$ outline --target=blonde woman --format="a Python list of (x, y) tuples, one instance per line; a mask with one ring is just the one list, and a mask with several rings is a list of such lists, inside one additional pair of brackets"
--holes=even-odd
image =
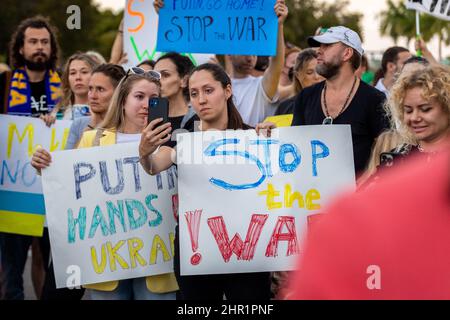
[[(82, 148), (140, 141), (141, 133), (147, 124), (148, 114), (148, 103), (151, 98), (160, 96), (161, 85), (159, 73), (152, 71), (146, 72), (142, 69), (133, 66), (117, 87), (111, 101), (110, 106), (103, 122), (99, 125), (99, 129), (85, 132), (77, 148)], [(164, 274), (162, 275), (108, 282), (85, 286), (90, 289), (91, 299), (96, 300), (173, 300), (178, 287), (174, 274)], [(32, 157), (32, 166), (39, 170), (48, 166), (51, 160), (50, 153), (40, 148)]]
[(84, 53), (76, 53), (70, 57), (69, 57), (65, 65), (62, 80), (62, 87), (63, 97), (51, 114), (59, 119), (73, 120), (83, 116), (89, 116), (89, 111), (88, 100), (89, 82), (92, 72), (98, 64), (92, 57)]
[[(434, 154), (448, 148), (450, 135), (450, 70), (443, 66), (434, 65), (410, 70), (401, 74), (391, 90), (391, 95), (386, 104), (387, 111), (391, 116), (391, 126), (399, 130), (383, 132), (379, 137), (373, 150), (367, 171), (358, 181), (359, 190), (365, 189), (378, 179), (381, 172), (380, 168), (386, 166), (397, 166), (397, 163), (411, 155), (424, 155), (430, 161)], [(384, 164), (381, 158), (384, 152), (387, 160)]]
[(438, 152), (448, 146), (448, 140), (450, 132), (450, 68), (438, 65), (431, 65), (425, 68), (416, 69), (403, 73), (394, 85), (391, 91), (391, 95), (386, 105), (387, 110), (391, 115), (392, 127), (397, 123), (399, 133), (406, 141), (408, 145), (402, 145), (395, 149), (399, 152), (408, 153), (415, 151), (428, 154)]

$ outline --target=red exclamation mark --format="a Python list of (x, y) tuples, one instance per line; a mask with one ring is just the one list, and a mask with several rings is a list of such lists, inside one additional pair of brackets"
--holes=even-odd
[(191, 264), (194, 265), (198, 265), (200, 262), (202, 257), (200, 253), (196, 252), (198, 248), (198, 241), (200, 222), (201, 218), (202, 210), (196, 210), (194, 211), (188, 211), (185, 213), (185, 217), (187, 222), (189, 234), (190, 234), (192, 250), (193, 250), (194, 254), (191, 258)]

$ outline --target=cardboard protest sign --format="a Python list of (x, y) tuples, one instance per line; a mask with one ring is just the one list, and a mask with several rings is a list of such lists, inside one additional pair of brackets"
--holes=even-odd
[(177, 173), (175, 166), (157, 176), (150, 176), (139, 166), (138, 143), (125, 143), (119, 145), (72, 150), (54, 153), (51, 166), (43, 171), (43, 185), (56, 282), (58, 288), (73, 285), (68, 280), (68, 270), (79, 270), (80, 277), (75, 285), (79, 285), (168, 273), (173, 272), (173, 247), (175, 220), (177, 205)]
[(198, 53), (235, 54), (244, 55), (259, 55), (274, 56), (276, 52), (278, 22), (274, 10), (275, 0), (266, 1), (262, 0), (201, 0), (197, 1), (179, 0), (166, 0), (164, 6), (160, 11), (160, 22), (158, 26), (158, 33), (157, 48), (161, 51), (174, 51), (181, 52), (188, 51)]
[(316, 223), (326, 203), (339, 192), (354, 188), (355, 180), (352, 140), (350, 126), (334, 125), (330, 126), (307, 126), (283, 128), (272, 131), (272, 138), (257, 136), (254, 130), (242, 131), (210, 132), (178, 135), (177, 143), (179, 178), (179, 215), (181, 275), (293, 270), (298, 255), (302, 252), (301, 241), (308, 227)]
[(45, 209), (42, 191), (41, 179), (31, 165), (31, 157), (38, 145), (50, 151), (64, 150), (70, 127), (72, 121), (57, 121), (49, 129), (41, 119), (27, 117), (4, 115), (0, 115), (0, 159), (1, 163), (0, 180), (0, 231), (3, 232), (37, 236), (42, 236), (45, 214)]
[[(145, 59), (156, 60), (162, 53), (156, 50), (156, 44), (158, 25), (158, 16), (153, 7), (153, 0), (127, 0), (124, 15), (124, 50), (127, 54), (128, 62), (125, 67), (135, 66)], [(198, 65), (209, 61), (212, 56), (211, 54), (192, 54), (188, 53), (188, 55), (195, 65)]]
[(406, 0), (405, 5), (408, 9), (411, 9), (423, 12), (434, 16), (441, 19), (450, 21), (450, 1), (446, 0)]

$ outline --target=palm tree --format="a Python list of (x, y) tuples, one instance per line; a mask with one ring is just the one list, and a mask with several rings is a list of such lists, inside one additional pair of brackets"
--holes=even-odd
[(380, 31), (381, 35), (390, 36), (396, 44), (399, 38), (404, 37), (407, 39), (407, 43), (409, 43), (411, 39), (415, 38), (415, 15), (414, 11), (408, 10), (403, 3), (398, 1), (394, 2), (394, 0), (388, 0), (387, 4), (388, 6), (387, 10), (380, 13), (379, 16), (381, 18), (380, 27)]
[(442, 59), (442, 48), (443, 44), (450, 45), (450, 24), (447, 20), (442, 20), (430, 15), (424, 15), (422, 19), (422, 26), (423, 24), (422, 32), (422, 36), (425, 41), (428, 41), (435, 36), (437, 36), (439, 41), (439, 51), (438, 56), (440, 62)]
[[(396, 43), (399, 38), (404, 37), (406, 38), (408, 43), (416, 37), (415, 18), (415, 10), (408, 10), (402, 1), (388, 0), (388, 9), (380, 13), (381, 20), (380, 27), (381, 34), (391, 37)], [(448, 21), (442, 20), (430, 15), (423, 14), (421, 17), (421, 36), (426, 42), (431, 40), (435, 36), (437, 36), (439, 40), (439, 60), (442, 60), (442, 47), (443, 43), (450, 44), (450, 30)]]

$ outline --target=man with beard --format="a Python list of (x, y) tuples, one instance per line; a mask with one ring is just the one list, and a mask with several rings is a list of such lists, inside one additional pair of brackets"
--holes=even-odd
[(317, 73), (324, 77), (325, 81), (304, 89), (296, 98), (294, 105), (294, 116), (292, 125), (316, 125), (347, 124), (351, 125), (355, 170), (357, 174), (364, 170), (369, 159), (372, 145), (379, 134), (390, 126), (383, 109), (385, 98), (384, 94), (359, 79), (355, 74), (361, 63), (361, 59), (364, 52), (359, 35), (352, 30), (341, 26), (331, 28), (322, 34), (308, 38), (309, 46), (318, 47), (318, 63), (316, 69)]
[(61, 81), (59, 76), (55, 69), (58, 58), (58, 47), (54, 33), (53, 28), (45, 18), (39, 16), (23, 20), (12, 38), (10, 45), (10, 62), (14, 70), (12, 73), (5, 73), (1, 75), (0, 82), (0, 87), (5, 89), (0, 91), (0, 100), (3, 104), (3, 113), (14, 115), (18, 115), (39, 117), (49, 124), (54, 121), (49, 114), (58, 102), (61, 97)]
[[(61, 83), (59, 75), (55, 70), (58, 56), (58, 47), (52, 26), (45, 18), (38, 16), (21, 21), (10, 43), (10, 63), (13, 68), (13, 72), (5, 72), (0, 75), (0, 103), (4, 104), (0, 109), (2, 113), (14, 115), (40, 117), (49, 125), (56, 119), (49, 114), (56, 105), (61, 97), (60, 87)], [(32, 278), (37, 296), (41, 290), (43, 279), (42, 270), (46, 268), (48, 264), (49, 246), (45, 245), (41, 238), (7, 233), (0, 233), (1, 266), (0, 281), (2, 285), (1, 299), (14, 300), (24, 300), (23, 277), (23, 272), (28, 255), (28, 251), (33, 241), (33, 257)], [(43, 263), (34, 263), (42, 259)]]

